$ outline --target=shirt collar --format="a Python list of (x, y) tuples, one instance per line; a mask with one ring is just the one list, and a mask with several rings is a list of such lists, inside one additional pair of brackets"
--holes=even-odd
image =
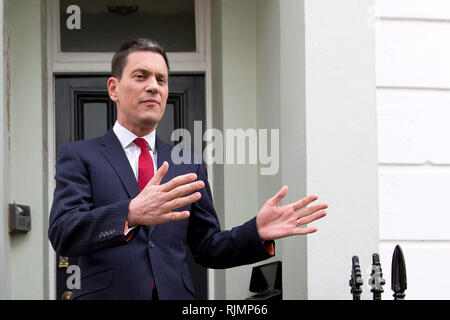
[[(116, 121), (114, 125), (113, 130), (119, 140), (121, 144), (124, 149), (128, 147), (138, 136), (137, 136), (132, 132), (121, 125), (120, 125), (118, 121)], [(145, 139), (150, 147), (151, 151), (156, 152), (155, 148), (156, 130), (153, 130), (152, 132), (145, 136), (141, 137), (141, 138)]]

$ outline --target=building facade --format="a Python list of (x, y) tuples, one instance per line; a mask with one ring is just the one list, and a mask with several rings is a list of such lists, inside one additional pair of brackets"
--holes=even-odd
[[(449, 176), (450, 155), (448, 145), (450, 109), (449, 105), (449, 77), (450, 63), (448, 59), (450, 48), (446, 40), (450, 34), (450, 4), (444, 0), (423, 1), (377, 0), (376, 5), (376, 50), (378, 129), (380, 244), (381, 260), (390, 265), (395, 244), (400, 244), (405, 254), (408, 279), (407, 299), (448, 299), (449, 295), (446, 289), (448, 281), (439, 274), (449, 266), (449, 238), (447, 230), (449, 217), (446, 199), (450, 189)], [(387, 282), (386, 287), (390, 289), (390, 270), (385, 268)]]
[[(286, 203), (315, 192), (329, 205), (328, 216), (317, 223), (318, 233), (303, 237), (293, 237), (276, 241), (276, 256), (270, 260), (283, 262), (283, 291), (285, 299), (350, 299), (348, 283), (353, 255), (358, 255), (363, 268), (371, 266), (371, 254), (379, 251), (378, 176), (375, 35), (373, 8), (374, 0), (210, 0), (195, 0), (195, 49), (189, 52), (169, 52), (172, 75), (201, 75), (204, 79), (204, 128), (224, 132), (228, 129), (273, 129), (279, 132), (278, 170), (268, 176), (260, 174), (265, 162), (237, 164), (233, 163), (209, 164), (208, 171), (216, 208), (223, 229), (228, 229), (244, 222), (255, 215), (263, 203), (285, 184), (289, 186)], [(58, 260), (47, 238), (48, 218), (53, 195), (56, 151), (59, 137), (58, 125), (57, 82), (60, 77), (92, 77), (109, 74), (112, 52), (96, 51), (62, 51), (65, 27), (75, 32), (85, 27), (83, 1), (27, 0), (0, 0), (3, 62), (1, 66), (0, 133), (0, 202), (4, 213), (0, 221), (0, 299), (57, 299)], [(243, 299), (251, 294), (248, 290), (252, 265), (225, 270), (208, 270), (207, 295), (208, 299)], [(31, 231), (23, 234), (8, 233), (8, 203), (14, 202), (31, 206)], [(81, 20), (76, 22), (76, 9), (68, 7), (79, 2)], [(137, 1), (110, 1), (115, 5)], [(370, 298), (370, 291), (366, 289), (362, 298)]]

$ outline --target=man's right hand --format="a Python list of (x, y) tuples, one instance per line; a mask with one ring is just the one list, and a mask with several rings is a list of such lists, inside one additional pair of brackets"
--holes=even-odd
[[(143, 190), (130, 202), (127, 219), (129, 228), (140, 224), (149, 226), (166, 223), (172, 221), (185, 219), (189, 217), (190, 211), (175, 212), (173, 210), (192, 203), (202, 198), (200, 192), (196, 192), (205, 186), (204, 181), (197, 181), (197, 176), (195, 173), (187, 174), (176, 177), (169, 181), (161, 185), (160, 182), (168, 170), (169, 164), (165, 161)], [(185, 196), (191, 192), (192, 194)]]

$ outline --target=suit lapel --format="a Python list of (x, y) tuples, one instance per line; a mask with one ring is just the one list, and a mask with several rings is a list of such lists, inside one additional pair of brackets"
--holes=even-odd
[(136, 197), (140, 192), (138, 184), (133, 171), (131, 167), (124, 151), (118, 139), (114, 133), (111, 128), (105, 135), (100, 138), (100, 142), (101, 146), (100, 151), (108, 162), (109, 162), (116, 172), (125, 188), (130, 198)]
[(165, 160), (169, 163), (169, 169), (168, 171), (163, 178), (161, 182), (161, 184), (165, 183), (172, 179), (174, 176), (175, 168), (173, 163), (171, 160), (171, 146), (165, 143), (156, 136), (156, 141), (155, 143), (158, 156), (157, 159), (157, 166), (159, 169)]

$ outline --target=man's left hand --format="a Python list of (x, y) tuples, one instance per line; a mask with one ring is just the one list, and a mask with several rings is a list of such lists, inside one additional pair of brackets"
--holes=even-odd
[(325, 203), (307, 206), (318, 199), (318, 195), (310, 195), (296, 202), (282, 206), (277, 205), (285, 197), (289, 188), (285, 186), (279, 190), (275, 196), (266, 201), (258, 213), (256, 219), (257, 228), (259, 235), (262, 240), (273, 240), (294, 235), (304, 235), (318, 231), (316, 227), (300, 227), (327, 215), (325, 210), (329, 206)]

